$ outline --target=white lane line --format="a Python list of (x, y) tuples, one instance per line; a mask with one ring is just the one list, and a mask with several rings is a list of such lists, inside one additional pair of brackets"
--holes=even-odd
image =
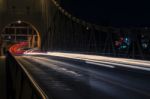
[[(134, 69), (138, 69), (148, 71), (150, 71), (150, 68), (143, 67), (139, 66), (131, 65), (123, 64), (110, 62), (98, 61), (91, 60), (93, 61), (87, 59), (86, 62), (88, 60), (88, 64), (89, 62), (90, 61), (90, 63), (97, 65), (98, 65), (102, 66), (102, 64), (106, 64), (103, 66), (113, 68), (114, 68), (116, 67), (115, 66), (121, 67), (131, 68)], [(116, 65), (114, 66), (111, 65)]]
[(89, 61), (84, 61), (88, 64), (98, 65), (101, 66), (111, 68), (115, 68), (115, 66), (113, 66), (105, 64), (95, 62)]

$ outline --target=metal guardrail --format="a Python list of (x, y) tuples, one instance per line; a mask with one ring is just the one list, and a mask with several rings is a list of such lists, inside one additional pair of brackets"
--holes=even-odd
[(24, 67), (24, 66), (21, 65), (10, 52), (7, 52), (6, 59), (6, 76), (7, 90), (6, 88), (7, 99), (50, 99), (47, 96), (39, 86), (33, 78), (29, 73)]

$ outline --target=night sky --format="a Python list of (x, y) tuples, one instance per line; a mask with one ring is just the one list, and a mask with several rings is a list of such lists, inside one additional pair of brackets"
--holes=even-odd
[(149, 2), (145, 2), (142, 0), (133, 1), (129, 0), (91, 0), (61, 0), (62, 2), (62, 6), (69, 12), (77, 17), (85, 20), (86, 21), (94, 23), (100, 25), (109, 25), (117, 27), (130, 27), (134, 26), (135, 27), (139, 27), (150, 26), (150, 4)]

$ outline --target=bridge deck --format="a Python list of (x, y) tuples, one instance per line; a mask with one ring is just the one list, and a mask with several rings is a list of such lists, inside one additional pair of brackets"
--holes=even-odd
[(6, 92), (5, 88), (6, 90), (5, 85), (5, 57), (0, 57), (0, 99), (5, 99), (5, 90)]
[[(52, 99), (99, 99), (100, 97), (103, 99), (128, 99), (132, 98), (137, 99), (150, 99), (150, 87), (149, 83), (150, 83), (149, 75), (146, 71), (133, 69), (128, 68), (128, 69), (121, 68), (121, 66), (115, 68), (105, 67), (106, 66), (113, 66), (110, 64), (104, 63), (100, 62), (100, 63), (93, 64), (93, 62), (89, 62), (83, 61), (76, 59), (60, 57), (56, 57), (39, 55), (30, 55), (28, 56), (21, 56), (17, 57), (17, 60), (28, 70), (39, 85), (46, 93), (48, 97), (52, 97)], [(123, 63), (119, 65), (124, 65)]]

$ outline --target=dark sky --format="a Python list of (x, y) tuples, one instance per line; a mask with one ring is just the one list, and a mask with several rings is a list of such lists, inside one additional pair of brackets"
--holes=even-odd
[(140, 26), (150, 26), (150, 2), (144, 2), (144, 0), (123, 0), (61, 0), (62, 2), (62, 6), (64, 6), (67, 11), (76, 16), (87, 21), (101, 25), (105, 25), (109, 24), (114, 26), (123, 27)]

